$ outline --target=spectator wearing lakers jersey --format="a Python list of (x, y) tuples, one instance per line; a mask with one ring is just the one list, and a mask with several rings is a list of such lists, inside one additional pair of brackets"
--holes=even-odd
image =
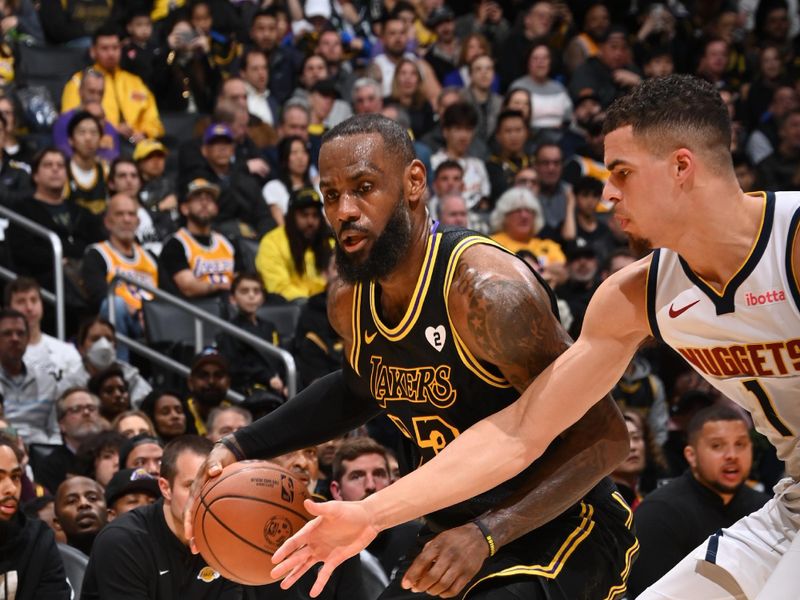
[[(116, 194), (110, 201), (103, 221), (109, 233), (108, 239), (88, 247), (82, 265), (82, 272), (85, 286), (92, 304), (100, 308), (100, 314), (107, 317), (112, 309), (107, 298), (108, 287), (115, 275), (121, 274), (154, 287), (158, 286), (158, 271), (155, 259), (136, 240), (136, 231), (139, 225), (138, 204), (134, 199), (122, 194)], [(141, 316), (142, 300), (151, 298), (148, 294), (131, 283), (119, 282), (114, 285), (113, 310), (118, 331), (130, 337), (138, 338), (143, 334)]]
[[(90, 55), (94, 63), (93, 68), (104, 74), (105, 84), (102, 105), (106, 118), (129, 143), (135, 143), (147, 137), (156, 138), (163, 136), (164, 131), (153, 94), (139, 77), (120, 68), (121, 47), (119, 34), (112, 25), (104, 25), (95, 31), (92, 37)], [(84, 73), (80, 71), (72, 76), (65, 86), (62, 97), (62, 110), (69, 110), (81, 103), (78, 91)]]
[(108, 193), (107, 182), (107, 166), (98, 156), (99, 145), (102, 134), (102, 126), (98, 120), (87, 111), (79, 111), (70, 120), (67, 127), (68, 139), (73, 152), (68, 165), (69, 200), (87, 209), (95, 215), (99, 215), (105, 210)]
[(182, 199), (180, 210), (187, 224), (166, 241), (159, 259), (159, 281), (162, 288), (171, 293), (187, 298), (193, 298), (210, 296), (229, 289), (234, 276), (235, 266), (235, 256), (233, 246), (224, 236), (212, 230), (212, 224), (219, 211), (217, 201), (220, 191), (219, 187), (200, 177), (189, 182), (186, 195)]
[(305, 299), (324, 290), (326, 282), (321, 273), (327, 268), (332, 252), (330, 232), (322, 216), (322, 208), (320, 196), (313, 188), (304, 188), (292, 193), (285, 225), (270, 232), (261, 239), (256, 259), (256, 267), (264, 282), (265, 287), (268, 292), (279, 294), (289, 301), (301, 298)]
[[(57, 234), (62, 243), (64, 258), (77, 260), (82, 258), (86, 247), (92, 243), (101, 241), (104, 237), (99, 221), (88, 210), (66, 200), (65, 191), (67, 180), (66, 158), (56, 147), (49, 147), (42, 150), (35, 158), (32, 167), (32, 177), (35, 187), (33, 197), (19, 204), (16, 211), (22, 215)], [(42, 243), (41, 238), (13, 224), (8, 230), (7, 235), (13, 261), (20, 273), (33, 276), (44, 289), (54, 289), (53, 278), (53, 255), (49, 244)], [(68, 287), (66, 297), (67, 306), (81, 306), (83, 299), (73, 296)]]

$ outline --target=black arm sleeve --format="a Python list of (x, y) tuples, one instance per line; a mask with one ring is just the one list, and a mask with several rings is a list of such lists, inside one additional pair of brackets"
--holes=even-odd
[(343, 434), (363, 424), (380, 413), (382, 409), (370, 395), (365, 381), (359, 378), (346, 364), (343, 369), (322, 377), (277, 409), (245, 428), (239, 430), (233, 435), (247, 458), (269, 458), (321, 443)]
[(82, 276), (84, 281), (84, 286), (92, 306), (94, 310), (98, 310), (108, 291), (108, 285), (106, 280), (107, 268), (105, 261), (98, 250), (91, 248), (86, 251), (81, 267)]

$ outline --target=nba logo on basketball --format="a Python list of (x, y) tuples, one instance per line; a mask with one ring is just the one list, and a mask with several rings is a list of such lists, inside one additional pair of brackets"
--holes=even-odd
[(294, 496), (294, 480), (281, 473), (281, 499), (289, 503), (293, 502)]

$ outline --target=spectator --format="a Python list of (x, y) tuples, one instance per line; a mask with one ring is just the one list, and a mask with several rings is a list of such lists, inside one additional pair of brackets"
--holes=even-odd
[(745, 98), (746, 121), (754, 126), (760, 123), (764, 115), (768, 112), (770, 102), (775, 91), (779, 86), (786, 85), (789, 81), (783, 63), (779, 47), (772, 43), (768, 43), (761, 46), (758, 50), (758, 63), (757, 76), (751, 84)]
[(113, 476), (119, 469), (119, 452), (126, 439), (122, 434), (113, 430), (104, 430), (94, 434), (87, 436), (79, 446), (76, 457), (78, 461), (82, 466), (82, 474), (91, 477), (105, 488)]
[(27, 164), (18, 162), (7, 155), (4, 146), (8, 128), (6, 117), (0, 111), (0, 204), (10, 208), (14, 209), (18, 203), (30, 197), (33, 190), (29, 174), (30, 168)]
[(328, 72), (328, 79), (335, 84), (338, 94), (345, 102), (350, 103), (350, 91), (354, 77), (351, 65), (345, 58), (342, 40), (339, 31), (333, 28), (326, 28), (320, 32), (315, 53), (322, 57), (326, 64)]
[(299, 137), (290, 135), (282, 138), (278, 144), (278, 158), (279, 164), (278, 177), (267, 182), (262, 190), (262, 195), (269, 208), (273, 218), (278, 226), (285, 226), (285, 215), (287, 211), (291, 194), (303, 188), (312, 186), (310, 171), (311, 164), (309, 151), (305, 141)]
[(625, 29), (615, 25), (608, 28), (605, 34), (598, 38), (598, 52), (596, 56), (588, 58), (573, 74), (570, 82), (569, 89), (572, 98), (576, 99), (585, 94), (595, 94), (599, 98), (604, 109), (610, 105), (612, 101), (641, 82), (641, 76), (636, 66), (630, 63), (630, 52)]
[(277, 123), (279, 111), (279, 106), (275, 99), (271, 96), (268, 88), (269, 80), (268, 57), (263, 51), (256, 49), (250, 49), (243, 52), (240, 72), (247, 88), (247, 104), (249, 113), (271, 127)]
[[(64, 193), (67, 181), (66, 162), (64, 155), (54, 147), (47, 147), (39, 153), (33, 163), (32, 176), (35, 188), (32, 198), (18, 204), (17, 211), (23, 216), (56, 233), (61, 240), (64, 257), (71, 268), (65, 280), (66, 291), (65, 300), (67, 306), (85, 310), (86, 304), (79, 284), (70, 276), (88, 245), (102, 240), (104, 236), (97, 220), (89, 211), (72, 203), (68, 203)], [(54, 289), (53, 256), (49, 244), (42, 243), (42, 239), (19, 227), (12, 225), (7, 232), (13, 262), (21, 274), (32, 275), (44, 289)]]
[(186, 402), (189, 420), (188, 430), (196, 431), (198, 435), (205, 436), (209, 433), (205, 425), (212, 409), (219, 406), (227, 406), (226, 397), (231, 385), (230, 370), (228, 362), (214, 347), (206, 349), (194, 357), (191, 366), (191, 370), (187, 380), (187, 385), (190, 395)]
[(464, 171), (462, 165), (457, 161), (448, 159), (441, 162), (435, 169), (431, 186), (433, 193), (428, 200), (428, 207), (431, 214), (437, 214), (440, 199), (449, 194), (462, 194), (464, 189), (463, 175)]
[(343, 356), (343, 341), (331, 325), (328, 318), (327, 307), (328, 290), (331, 284), (338, 276), (335, 260), (331, 258), (324, 274), (326, 286), (322, 292), (311, 296), (302, 307), (295, 332), (295, 349), (293, 353), (296, 363), (299, 382), (298, 388), (305, 387), (317, 379), (334, 371), (340, 367)]
[(52, 134), (53, 142), (67, 157), (71, 157), (73, 152), (72, 146), (69, 142), (68, 129), (69, 122), (78, 112), (87, 111), (100, 121), (103, 129), (101, 138), (98, 145), (97, 156), (101, 159), (109, 163), (119, 156), (120, 150), (119, 132), (105, 118), (101, 104), (104, 96), (105, 88), (105, 77), (103, 73), (90, 66), (83, 70), (78, 89), (79, 102), (77, 106), (61, 113), (53, 125)]
[(3, 143), (3, 149), (6, 156), (21, 165), (26, 165), (30, 168), (37, 149), (37, 147), (33, 140), (20, 137), (21, 131), (20, 122), (25, 120), (20, 114), (18, 103), (12, 95), (0, 95), (0, 113), (5, 119), (5, 139)]
[(414, 59), (413, 54), (405, 52), (408, 41), (407, 27), (403, 20), (394, 14), (390, 14), (384, 21), (381, 33), (380, 40), (384, 52), (374, 57), (368, 68), (367, 75), (382, 84), (382, 96), (391, 96), (391, 87), (394, 76), (394, 72), (401, 59), (405, 58)]
[(697, 76), (708, 81), (713, 85), (719, 89), (728, 85), (726, 78), (729, 62), (730, 54), (730, 50), (727, 42), (720, 38), (712, 37), (705, 40), (703, 44), (696, 72)]
[(102, 133), (102, 127), (98, 120), (86, 111), (77, 111), (68, 123), (67, 130), (69, 143), (73, 151), (67, 168), (69, 191), (68, 200), (85, 208), (95, 215), (99, 215), (105, 211), (108, 192), (106, 180), (107, 176), (107, 166), (99, 160), (98, 154), (99, 144)]
[(596, 128), (599, 122), (597, 117), (601, 114), (602, 110), (599, 98), (592, 93), (587, 93), (575, 99), (572, 122), (565, 129), (558, 143), (562, 150), (563, 156), (569, 160), (580, 150), (584, 148), (588, 141), (590, 129)]
[(551, 77), (551, 71), (552, 59), (551, 50), (547, 44), (539, 42), (533, 45), (528, 55), (527, 74), (511, 83), (511, 89), (520, 88), (527, 89), (531, 96), (532, 107), (531, 112), (531, 127), (538, 129), (544, 129), (553, 130), (559, 132), (571, 120), (573, 107), (571, 99), (564, 85)]
[(308, 137), (312, 155), (311, 159), (316, 168), (322, 135), (329, 127), (330, 117), (338, 99), (338, 92), (334, 83), (326, 78), (314, 83), (309, 90), (307, 98), (309, 107), (309, 116)]
[[(226, 358), (230, 366), (231, 388), (247, 396), (261, 389), (265, 389), (277, 395), (279, 403), (286, 395), (282, 376), (282, 362), (248, 343), (221, 331), (217, 336), (217, 346), (221, 355)], [(231, 320), (232, 324), (253, 335), (276, 346), (280, 343), (277, 331), (273, 323), (259, 317), (257, 311), (265, 302), (262, 279), (257, 273), (242, 273), (235, 277), (230, 289), (230, 302), (235, 308), (235, 313)]]
[[(443, 133), (442, 126), (445, 111), (454, 104), (463, 102), (464, 90), (454, 87), (445, 87), (438, 96), (436, 104), (437, 118), (435, 126), (421, 138), (420, 142), (432, 152), (437, 152), (445, 146), (445, 138)], [(469, 147), (469, 154), (481, 158), (486, 158), (489, 152), (486, 141), (473, 136), (472, 142)], [(418, 148), (419, 144), (415, 144), (415, 148)]]
[(111, 428), (122, 435), (127, 439), (144, 434), (150, 437), (156, 437), (154, 424), (145, 413), (139, 410), (130, 410), (117, 415), (111, 423)]
[(121, 368), (129, 388), (131, 402), (136, 406), (151, 390), (151, 386), (136, 367), (127, 362), (117, 359), (116, 348), (116, 331), (113, 325), (103, 317), (98, 316), (84, 321), (79, 328), (77, 340), (77, 346), (82, 358), (81, 368), (65, 375), (58, 383), (58, 392), (63, 393), (67, 388), (75, 386), (86, 386), (90, 378), (105, 369), (115, 364)]
[(756, 166), (756, 188), (769, 191), (786, 190), (800, 190), (800, 108), (789, 111), (780, 121), (779, 130), (779, 144), (773, 152)]
[(141, 410), (150, 418), (154, 425), (155, 432), (165, 443), (187, 432), (187, 417), (185, 408), (180, 396), (176, 392), (168, 390), (155, 390), (144, 398), (141, 405)]
[(532, 166), (527, 168), (524, 168), (517, 172), (514, 178), (514, 187), (521, 187), (527, 189), (537, 196), (540, 190), (538, 173), (536, 171)]
[(438, 204), (438, 219), (441, 224), (465, 228), (469, 227), (469, 213), (467, 207), (466, 202), (462, 196), (458, 194), (448, 194), (441, 198)]
[(68, 3), (63, 3), (58, 0), (43, 0), (38, 7), (38, 11), (41, 16), (47, 18), (40, 18), (41, 25), (47, 42), (51, 44), (63, 44), (75, 47), (88, 47), (94, 33), (105, 25), (111, 18), (114, 13), (114, 2), (101, 3), (91, 0), (74, 0)]
[[(22, 508), (23, 512), (27, 517), (38, 519), (49, 526), (55, 535), (55, 539), (58, 544), (66, 544), (66, 538), (63, 532), (55, 523), (54, 506), (54, 497), (49, 494), (37, 496), (32, 499), (22, 503)], [(25, 476), (23, 471), (23, 490), (24, 486)]]
[(0, 394), (2, 398), (3, 415), (12, 423), (24, 441), (28, 443), (58, 443), (59, 437), (57, 431), (55, 401), (56, 397), (55, 380), (51, 371), (37, 371), (26, 365), (23, 358), (29, 337), (27, 320), (23, 314), (13, 309), (2, 309), (0, 313)]
[(441, 6), (433, 10), (429, 16), (426, 25), (436, 36), (436, 40), (425, 55), (425, 59), (431, 66), (439, 81), (443, 81), (447, 74), (457, 69), (459, 57), (462, 45), (460, 40), (461, 36), (456, 36), (455, 16), (451, 8), (447, 6)]
[(278, 104), (283, 104), (291, 95), (295, 87), (296, 72), (300, 62), (299, 54), (293, 47), (280, 44), (280, 39), (278, 35), (278, 11), (273, 7), (267, 7), (256, 12), (252, 19), (249, 32), (249, 37), (254, 47), (265, 53), (269, 59), (269, 89)]
[(150, 16), (150, 11), (143, 5), (135, 5), (126, 10), (124, 21), (125, 30), (127, 37), (122, 45), (120, 66), (125, 70), (138, 76), (144, 81), (153, 81), (153, 64), (157, 55), (162, 53), (153, 37), (153, 23)]
[(81, 361), (80, 355), (73, 344), (64, 342), (43, 332), (41, 326), (43, 315), (43, 306), (40, 286), (36, 280), (24, 276), (6, 284), (4, 292), (5, 296), (5, 306), (17, 310), (25, 315), (28, 324), (29, 336), (28, 342), (23, 359), (28, 368), (35, 372), (40, 372), (51, 370), (55, 375), (55, 379), (60, 379), (64, 374), (79, 368)]
[(152, 476), (143, 469), (123, 469), (114, 474), (107, 486), (105, 492), (106, 504), (109, 514), (109, 522), (116, 518), (139, 507), (150, 505), (157, 501), (161, 496), (157, 478)]
[(113, 365), (89, 378), (87, 386), (90, 392), (100, 399), (100, 413), (102, 417), (109, 421), (113, 420), (117, 415), (131, 409), (131, 404), (128, 386), (121, 368), (116, 365)]
[(535, 42), (543, 39), (546, 43), (550, 41), (551, 32), (555, 23), (556, 17), (555, 8), (552, 3), (547, 0), (536, 0), (522, 15), (522, 26), (520, 30), (511, 32), (500, 50), (498, 58), (499, 72), (504, 87), (526, 73), (527, 61), (531, 47)]
[(152, 476), (157, 477), (160, 469), (163, 452), (163, 443), (157, 438), (148, 433), (139, 433), (127, 439), (120, 449), (119, 463), (121, 468), (142, 468)]
[(599, 274), (599, 264), (596, 253), (591, 246), (572, 248), (567, 251), (567, 264), (569, 275), (567, 282), (557, 288), (556, 292), (558, 296), (566, 300), (570, 307), (574, 320), (569, 332), (575, 339), (580, 332), (583, 320), (588, 303), (598, 286)]
[(82, 463), (78, 456), (80, 446), (91, 437), (101, 432), (103, 428), (99, 413), (99, 399), (85, 388), (73, 386), (60, 395), (56, 403), (56, 411), (62, 444), (53, 450), (46, 460), (37, 466), (36, 479), (50, 491), (55, 491), (64, 480), (70, 476), (83, 474)]
[[(136, 200), (120, 193), (111, 198), (103, 221), (109, 234), (108, 240), (88, 246), (82, 265), (82, 274), (89, 301), (99, 309), (102, 316), (107, 317), (110, 312), (107, 295), (111, 280), (117, 275), (123, 275), (153, 287), (158, 287), (158, 271), (156, 260), (136, 240), (136, 232), (140, 222), (137, 212), (138, 206)], [(143, 334), (141, 311), (142, 301), (152, 299), (150, 294), (128, 282), (117, 282), (114, 286), (113, 308), (118, 332), (132, 338), (141, 338)], [(119, 357), (126, 361), (128, 352)]]
[[(208, 36), (201, 34), (193, 28), (187, 16), (178, 16), (173, 23), (166, 38), (166, 47), (155, 56), (152, 79), (144, 80), (152, 82), (152, 89), (160, 111), (166, 112), (210, 113), (213, 109), (216, 96), (222, 82), (222, 76), (219, 64), (214, 60)], [(161, 136), (152, 132), (146, 132), (152, 138)]]
[(545, 225), (552, 230), (558, 231), (566, 217), (569, 187), (567, 183), (563, 181), (563, 153), (558, 145), (551, 143), (544, 143), (537, 148), (534, 155), (534, 166), (538, 175), (539, 183), (539, 191), (537, 196), (542, 206)]
[(746, 192), (752, 192), (757, 190), (755, 183), (756, 181), (756, 172), (753, 165), (745, 153), (740, 152), (733, 154), (733, 164), (737, 179), (741, 189)]
[(528, 190), (521, 188), (511, 188), (500, 197), (491, 215), (492, 239), (513, 253), (523, 250), (527, 250), (531, 252), (542, 266), (565, 263), (566, 259), (560, 245), (551, 240), (537, 237), (544, 224), (541, 207), (535, 196)]
[(571, 193), (567, 195), (568, 204), (565, 219), (561, 228), (561, 238), (565, 244), (580, 247), (590, 246), (594, 249), (600, 263), (604, 263), (610, 254), (618, 245), (611, 231), (604, 221), (599, 220), (597, 210), (600, 202), (604, 184), (599, 180), (590, 176), (583, 176), (575, 184)]
[(472, 3), (472, 11), (462, 15), (456, 20), (456, 36), (460, 39), (464, 39), (472, 34), (478, 33), (485, 37), (487, 41), (492, 47), (501, 48), (509, 34), (510, 28), (508, 21), (504, 16), (502, 6), (495, 0), (478, 0)]
[(491, 196), (494, 202), (508, 189), (514, 186), (514, 177), (522, 169), (526, 168), (533, 163), (533, 158), (526, 153), (526, 144), (528, 137), (528, 125), (522, 113), (507, 109), (498, 114), (494, 131), (494, 140), (497, 146), (497, 152), (493, 153), (486, 162), (486, 167), (491, 185)]
[(425, 133), (430, 130), (434, 123), (434, 113), (431, 105), (426, 98), (418, 62), (404, 57), (396, 65), (391, 85), (390, 99), (404, 107), (410, 118), (411, 129), (415, 139), (420, 138)]
[(65, 480), (59, 486), (55, 496), (55, 503), (54, 508), (56, 520), (66, 536), (68, 545), (78, 550), (88, 556), (99, 532), (104, 528), (108, 521), (108, 514), (102, 486), (94, 480), (81, 476), (76, 476)]
[(469, 154), (469, 150), (478, 122), (478, 113), (470, 103), (460, 102), (450, 106), (445, 110), (442, 120), (442, 129), (445, 140), (445, 147), (431, 156), (431, 166), (435, 169), (445, 160), (456, 160), (463, 169), (464, 197), (468, 202), (470, 210), (478, 210), (482, 207), (482, 203), (490, 196), (491, 191), (485, 166), (482, 160)]
[(479, 115), (479, 119), (476, 134), (480, 139), (488, 139), (496, 129), (498, 116), (502, 108), (503, 98), (491, 89), (494, 78), (495, 70), (494, 60), (488, 55), (478, 55), (469, 63), (470, 83), (464, 90), (464, 99), (472, 103)]
[(630, 450), (626, 459), (615, 468), (610, 475), (620, 493), (632, 510), (636, 510), (642, 499), (639, 487), (640, 478), (647, 464), (645, 445), (645, 434), (636, 417), (627, 412), (623, 414), (630, 438)]
[(352, 90), (352, 99), (353, 109), (355, 114), (361, 114), (380, 113), (383, 108), (383, 100), (381, 86), (377, 81), (366, 77), (355, 80)]
[(202, 178), (198, 178), (189, 182), (186, 193), (180, 206), (181, 212), (186, 219), (186, 225), (167, 240), (159, 258), (159, 286), (166, 291), (187, 298), (211, 296), (228, 290), (234, 274), (234, 248), (226, 238), (212, 229), (212, 223), (219, 212), (217, 201), (220, 192), (219, 187)]
[[(486, 38), (482, 34), (476, 33), (468, 35), (461, 40), (461, 45), (456, 66), (457, 68), (445, 74), (443, 81), (444, 86), (455, 89), (460, 89), (468, 87), (471, 83), (469, 65), (476, 57), (483, 55), (493, 55), (492, 48)], [(496, 76), (492, 84), (492, 91), (497, 92), (499, 88), (499, 82)]]
[[(309, 106), (310, 100), (309, 96), (312, 89), (317, 83), (328, 80), (329, 74), (327, 63), (321, 56), (312, 53), (304, 59), (299, 80), (300, 85), (294, 90), (291, 100), (300, 101)], [(336, 97), (333, 102), (332, 106), (322, 125), (326, 128), (332, 127), (352, 115), (350, 104)], [(338, 96), (335, 84), (331, 87)]]
[(152, 212), (158, 211), (170, 214), (170, 218), (177, 218), (178, 203), (174, 178), (166, 174), (166, 160), (168, 152), (165, 146), (157, 140), (145, 139), (137, 144), (132, 157), (135, 162), (140, 174), (142, 182), (142, 187), (139, 193), (139, 199), (144, 208)]
[(256, 260), (256, 267), (264, 282), (266, 290), (271, 293), (279, 294), (289, 301), (308, 297), (323, 290), (326, 285), (322, 273), (327, 266), (332, 253), (330, 232), (322, 216), (321, 200), (318, 193), (312, 188), (304, 188), (292, 194), (284, 226), (276, 228), (261, 239)]
[(669, 409), (663, 382), (653, 371), (650, 363), (642, 354), (637, 354), (630, 363), (614, 390), (612, 395), (622, 409), (639, 413), (652, 435), (654, 442), (660, 446), (666, 442), (668, 435)]
[[(218, 188), (216, 203), (219, 212), (214, 218), (215, 228), (232, 239), (239, 237), (254, 238), (262, 235), (275, 226), (265, 203), (258, 201), (263, 184), (260, 176), (251, 174), (247, 163), (234, 160), (236, 145), (233, 131), (228, 125), (221, 123), (209, 125), (203, 136), (201, 151), (204, 163), (193, 171), (184, 175), (184, 181), (202, 179)], [(189, 183), (184, 185), (178, 184), (181, 189), (188, 189)]]
[(752, 163), (756, 165), (770, 155), (780, 145), (779, 126), (788, 113), (799, 108), (798, 94), (792, 86), (787, 84), (778, 86), (772, 94), (767, 113), (763, 115), (761, 120), (751, 133), (746, 144), (745, 150)]
[[(183, 516), (190, 487), (199, 468), (212, 448), (211, 442), (196, 436), (182, 436), (169, 443), (165, 449), (158, 484), (164, 499), (130, 512), (125, 518), (115, 519), (98, 537), (95, 549), (90, 558), (83, 585), (83, 600), (90, 600), (123, 597), (134, 595), (139, 598), (198, 597), (232, 600), (241, 597), (241, 587), (221, 577), (210, 577), (211, 570), (201, 556), (192, 554), (183, 532)], [(208, 577), (201, 577), (197, 574), (209, 573)]]
[(240, 429), (252, 423), (252, 416), (249, 411), (239, 406), (222, 406), (211, 409), (206, 422), (206, 428), (208, 432), (205, 437), (213, 442), (217, 442), (223, 437)]
[[(90, 55), (95, 62), (93, 68), (103, 73), (105, 80), (105, 86), (102, 104), (104, 112), (109, 121), (123, 137), (133, 144), (148, 137), (155, 138), (163, 136), (164, 130), (153, 95), (144, 82), (137, 76), (119, 68), (121, 53), (119, 33), (111, 26), (102, 26), (93, 33)], [(72, 76), (65, 86), (62, 98), (62, 110), (67, 111), (78, 105), (80, 101), (78, 91), (83, 73), (79, 72)]]
[(598, 55), (598, 42), (610, 25), (610, 13), (604, 2), (591, 2), (584, 11), (581, 30), (569, 42), (564, 53), (564, 64), (568, 73), (572, 73), (589, 58)]
[(0, 436), (0, 493), (3, 509), (0, 513), (0, 525), (4, 532), (0, 545), (0, 578), (6, 597), (21, 600), (36, 600), (46, 598), (56, 600), (67, 600), (71, 598), (71, 593), (52, 530), (44, 521), (29, 517), (19, 511), (23, 469), (21, 452), (7, 440)]
[(752, 445), (749, 434), (749, 426), (739, 411), (723, 406), (715, 406), (698, 411), (688, 426), (688, 443), (683, 451), (691, 468), (678, 478), (648, 495), (636, 511), (636, 527), (641, 547), (641, 553), (631, 572), (629, 590), (635, 597), (682, 560), (696, 560), (689, 553), (710, 535), (723, 535), (723, 528), (730, 526), (739, 519), (762, 507), (769, 497), (749, 488), (746, 482), (752, 463)]

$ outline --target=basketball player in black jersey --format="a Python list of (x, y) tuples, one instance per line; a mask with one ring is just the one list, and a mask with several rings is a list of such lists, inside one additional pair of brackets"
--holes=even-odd
[[(347, 360), (342, 370), (321, 379), (272, 414), (224, 439), (213, 451), (196, 481), (194, 494), (206, 479), (237, 459), (266, 458), (332, 438), (384, 412), (416, 447), (418, 464), (430, 459), (470, 425), (512, 403), (532, 380), (566, 348), (570, 341), (556, 319), (553, 295), (526, 264), (488, 239), (465, 230), (443, 228), (431, 221), (424, 203), (426, 175), (403, 128), (378, 115), (360, 115), (329, 131), (320, 152), (321, 187), (325, 212), (337, 236), (337, 259), (341, 280), (330, 285), (328, 313), (333, 326), (344, 339)], [(613, 401), (607, 397), (554, 443), (543, 457), (514, 479), (468, 501), (428, 516), (420, 541), (420, 551), (404, 578), (396, 577), (381, 599), (411, 598), (412, 590), (445, 597), (592, 600), (622, 598), (630, 564), (639, 547), (631, 530), (632, 514), (605, 475), (628, 454), (627, 430)], [(289, 587), (305, 568), (291, 572), (282, 585)]]

